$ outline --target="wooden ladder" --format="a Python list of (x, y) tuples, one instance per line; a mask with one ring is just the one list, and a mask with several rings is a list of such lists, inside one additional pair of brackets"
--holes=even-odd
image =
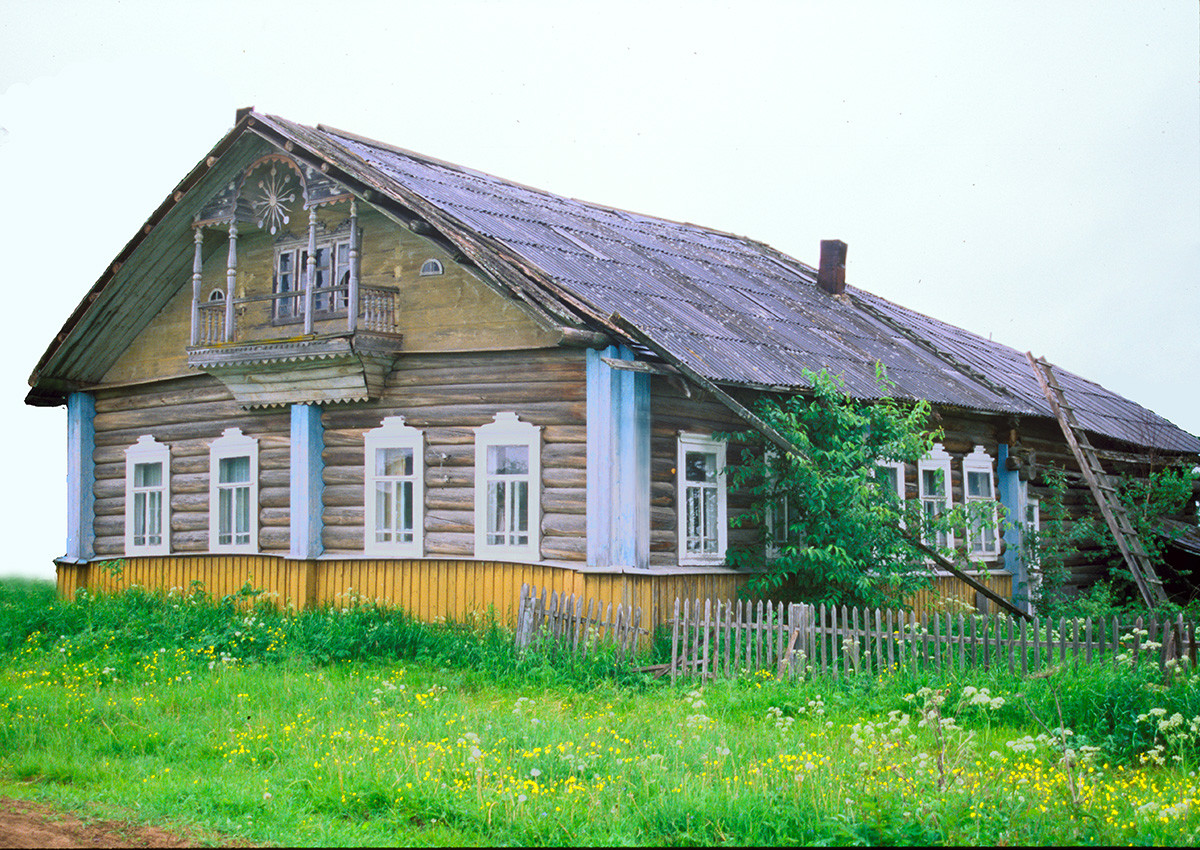
[(1031, 352), (1027, 352), (1027, 357), (1045, 396), (1058, 419), (1059, 424), (1130, 572), (1147, 607), (1153, 609), (1166, 602), (1167, 598), (1161, 581), (1109, 477), (1104, 471), (1096, 454), (1055, 376), (1051, 364), (1043, 358), (1034, 358)]

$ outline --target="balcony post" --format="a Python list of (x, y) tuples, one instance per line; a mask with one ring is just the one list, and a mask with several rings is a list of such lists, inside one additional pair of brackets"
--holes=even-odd
[(225, 342), (231, 342), (235, 339), (234, 326), (234, 301), (237, 265), (237, 229), (236, 220), (230, 222), (229, 231), (229, 241), (226, 283), (226, 310), (224, 336)]
[(198, 345), (200, 332), (200, 311), (202, 264), (202, 255), (203, 233), (202, 228), (197, 226), (194, 235), (194, 253), (192, 275), (191, 335), (189, 343), (193, 346)]
[(353, 197), (350, 202), (351, 206), (350, 219), (349, 268), (349, 275), (347, 299), (347, 333), (355, 333), (359, 306), (359, 260), (357, 210), (357, 200)]
[(316, 208), (312, 207), (309, 212), (309, 233), (305, 283), (304, 306), (304, 334), (313, 334), (313, 307), (314, 303), (313, 290), (315, 286), (316, 270), (316, 239), (317, 217)]

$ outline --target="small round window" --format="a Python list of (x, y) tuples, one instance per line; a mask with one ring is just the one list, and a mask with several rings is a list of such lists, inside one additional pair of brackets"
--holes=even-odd
[(420, 276), (428, 276), (441, 275), (444, 271), (442, 263), (436, 259), (429, 259), (425, 261), (420, 270)]
[(209, 302), (219, 302), (225, 300), (225, 294), (223, 290), (215, 289), (210, 292), (208, 299)]

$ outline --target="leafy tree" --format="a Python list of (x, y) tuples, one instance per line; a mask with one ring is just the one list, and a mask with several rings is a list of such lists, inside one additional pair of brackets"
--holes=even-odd
[[(1064, 504), (1067, 485), (1065, 474), (1060, 468), (1050, 468), (1044, 475), (1050, 493), (1041, 499), (1041, 529), (1026, 535), (1023, 554), (1028, 563), (1038, 564), (1040, 584), (1031, 590), (1039, 612), (1051, 616), (1110, 615), (1119, 611), (1143, 611), (1145, 606), (1109, 528), (1101, 516), (1092, 513), (1073, 519)], [(1160, 577), (1172, 531), (1163, 525), (1164, 519), (1178, 516), (1186, 507), (1192, 495), (1192, 474), (1184, 469), (1170, 467), (1150, 472), (1145, 478), (1122, 476), (1117, 479), (1118, 494), (1133, 526)], [(1107, 565), (1109, 578), (1078, 594), (1072, 591), (1070, 562), (1082, 554)]]
[(962, 508), (950, 510), (933, 522), (926, 522), (916, 504), (906, 513), (896, 493), (878, 472), (879, 461), (901, 461), (912, 465), (928, 454), (941, 429), (930, 430), (931, 407), (927, 401), (901, 402), (891, 396), (892, 385), (880, 365), (876, 370), (882, 397), (867, 403), (850, 398), (841, 381), (825, 372), (804, 372), (813, 389), (810, 394), (760, 400), (755, 412), (799, 450), (785, 453), (754, 430), (730, 436), (744, 445), (740, 460), (729, 464), (730, 485), (752, 495), (753, 509), (733, 521), (740, 525), (756, 525), (763, 533), (759, 544), (732, 549), (728, 559), (737, 566), (757, 570), (749, 589), (759, 593), (777, 593), (782, 589), (808, 601), (842, 604), (891, 605), (929, 583), (932, 573), (901, 527), (920, 529), (928, 541), (934, 532), (967, 522)]

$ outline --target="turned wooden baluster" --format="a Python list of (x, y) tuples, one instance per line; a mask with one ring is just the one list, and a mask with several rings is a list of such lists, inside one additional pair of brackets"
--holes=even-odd
[(349, 277), (347, 299), (347, 333), (354, 333), (356, 329), (359, 306), (359, 258), (357, 212), (357, 201), (351, 198), (349, 258)]
[(238, 234), (236, 221), (231, 221), (229, 227), (229, 242), (226, 284), (226, 297), (224, 338), (226, 342), (234, 341), (234, 304), (237, 264), (237, 240)]
[(309, 231), (307, 261), (304, 300), (304, 334), (313, 334), (313, 317), (314, 297), (313, 290), (315, 286), (316, 274), (316, 240), (317, 218), (316, 208), (312, 207), (309, 213)]
[(200, 338), (200, 308), (202, 265), (202, 251), (203, 235), (202, 228), (196, 227), (194, 237), (194, 252), (192, 276), (192, 288), (193, 292), (191, 314), (191, 333), (190, 344), (196, 347)]

